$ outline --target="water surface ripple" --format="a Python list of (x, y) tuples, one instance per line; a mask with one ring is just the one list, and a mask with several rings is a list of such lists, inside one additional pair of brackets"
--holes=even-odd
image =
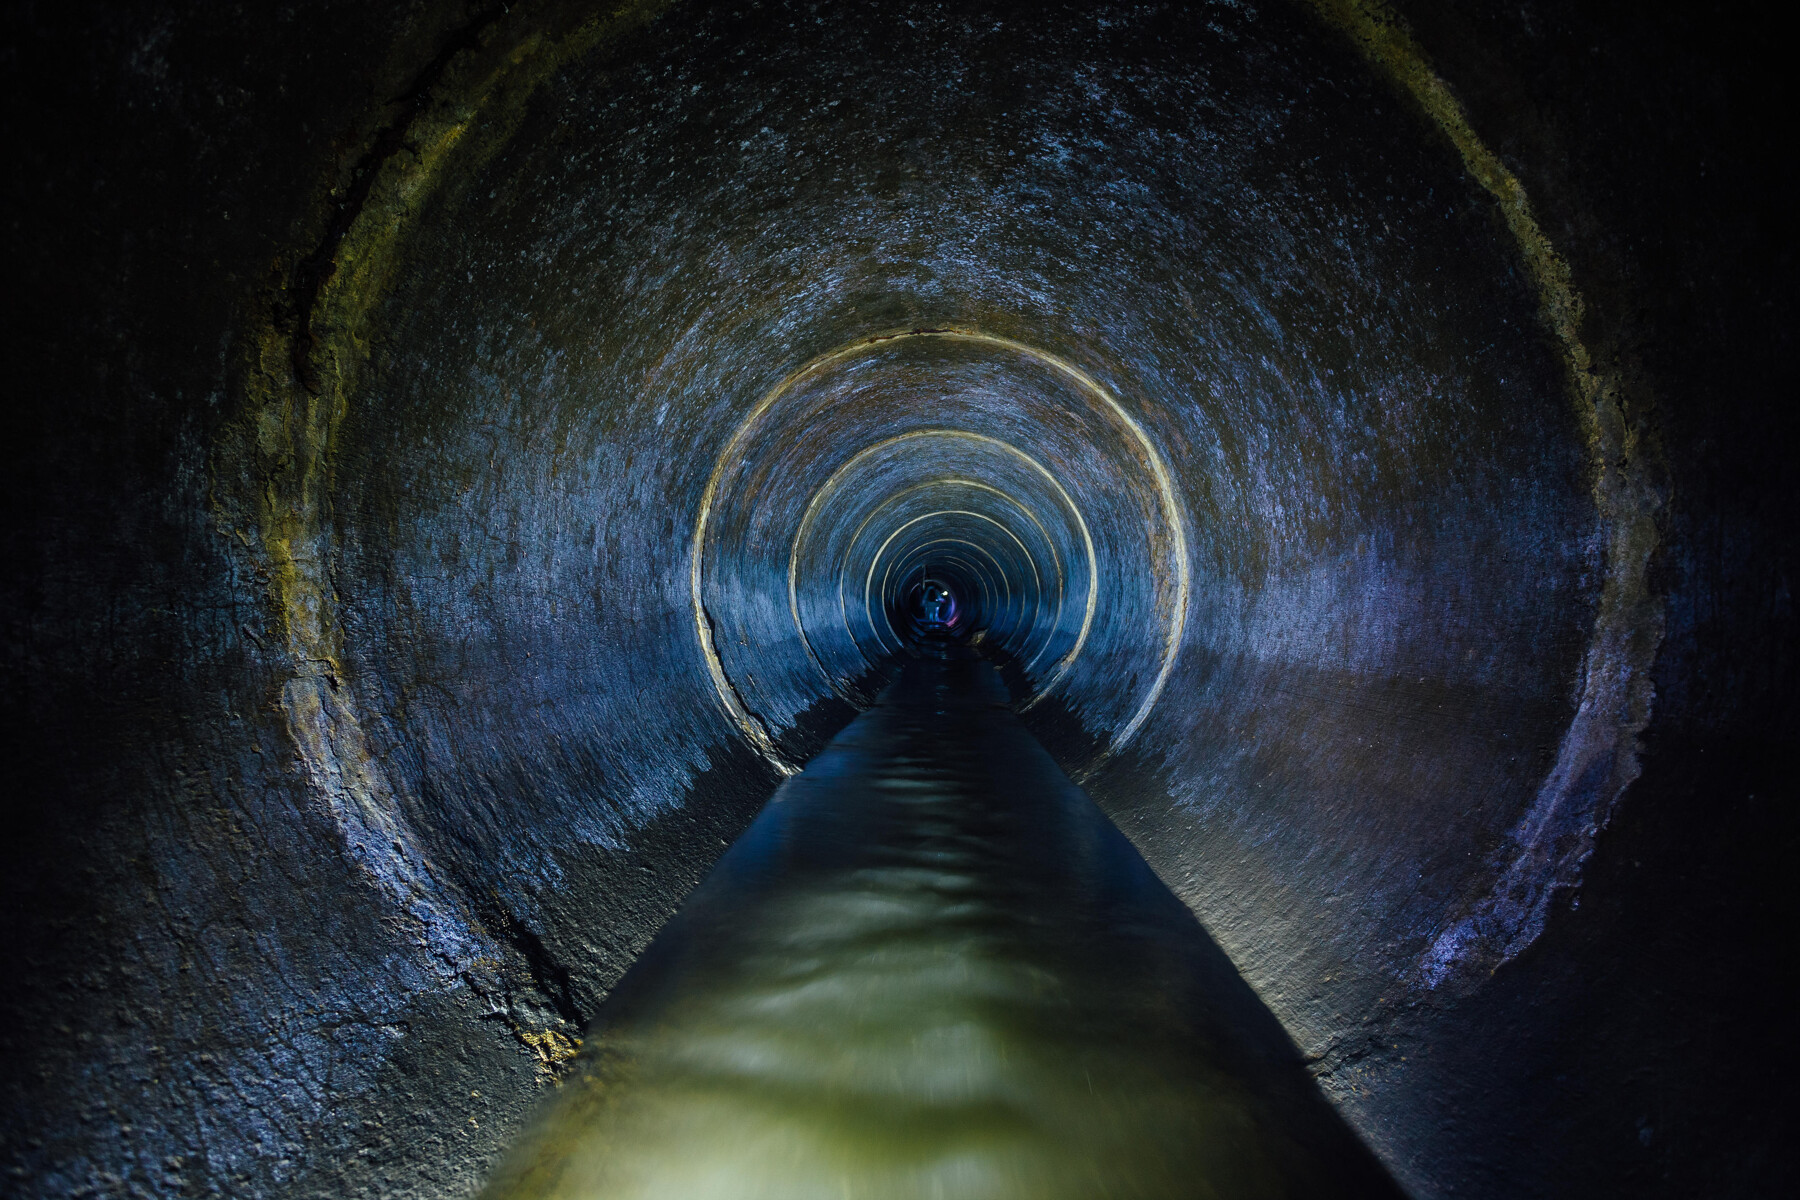
[(672, 1200), (950, 1200), (1399, 1195), (1310, 1082), (1292, 1045), (1185, 908), (1019, 722), (993, 666), (951, 646), (904, 667), (897, 681), (769, 804), (616, 990), (592, 1032), (582, 1067), (489, 1186), (489, 1197)]

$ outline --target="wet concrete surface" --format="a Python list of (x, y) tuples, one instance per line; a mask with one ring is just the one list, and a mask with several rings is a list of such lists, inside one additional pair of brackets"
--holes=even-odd
[[(1571, 271), (1592, 361), (1643, 426), (1607, 468), (1666, 472), (1649, 582), (1666, 611), (1654, 672), (1590, 669), (1591, 653), (1658, 626), (1595, 616), (1617, 561), (1565, 376), (1501, 208), (1419, 106), (1312, 10), (1370, 5), (625, 5), (630, 38), (567, 38), (595, 9), (577, 0), (289, 0), (268, 6), (66, 0), (21, 6), (7, 37), (9, 437), (0, 440), (0, 756), (9, 780), (0, 874), (8, 975), (0, 994), (0, 1193), (14, 1195), (466, 1200), (571, 1065), (574, 1037), (779, 783), (873, 694), (808, 662), (845, 665), (835, 565), (926, 507), (974, 511), (943, 534), (1032, 548), (1049, 668), (1097, 595), (1088, 645), (1054, 689), (1015, 662), (1026, 725), (1201, 922), (1305, 1055), (1326, 1096), (1417, 1197), (1800, 1195), (1793, 1154), (1792, 942), (1796, 710), (1792, 74), (1754, 8), (1483, 0), (1392, 5)], [(872, 336), (945, 327), (988, 331), (1075, 363), (1145, 424), (1181, 497), (1192, 585), (1179, 655), (1149, 719), (1119, 748), (1171, 642), (1159, 505), (1128, 446), (1062, 376), (990, 342)], [(699, 491), (723, 467), (700, 583), (729, 685), (769, 728), (766, 756), (723, 709), (696, 637), (688, 576)], [(1437, 970), (1506, 876), (1537, 906), (1489, 942), (1515, 957)], [(720, 452), (767, 389), (849, 344), (867, 348), (789, 389), (728, 460)], [(916, 436), (848, 464), (876, 441), (950, 426), (1016, 442), (1070, 490), (981, 440)], [(1592, 679), (1654, 690), (1651, 725), (1613, 706), (1580, 699)], [(1562, 770), (1562, 749), (1616, 751), (1613, 773)], [(1521, 861), (1508, 837), (1522, 828), (1552, 855)]]
[(1400, 1194), (1307, 1077), (1297, 1050), (1192, 916), (1092, 801), (1068, 779), (1012, 711), (999, 671), (958, 645), (929, 648), (799, 776), (786, 784), (635, 966), (600, 1014), (582, 1068), (489, 1188), (488, 1197), (1011, 1197), (1396, 1196)]

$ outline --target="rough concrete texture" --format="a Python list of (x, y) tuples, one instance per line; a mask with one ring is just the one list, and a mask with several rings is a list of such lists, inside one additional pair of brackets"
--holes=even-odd
[(1119, 6), (384, 4), (25, 6), (9, 35), (8, 329), (15, 409), (5, 476), (9, 950), (4, 1133), (10, 1195), (464, 1196), (573, 1053), (598, 1002), (777, 784), (854, 714), (881, 676), (884, 580), (935, 554), (981, 606), (1030, 724), (1223, 946), (1373, 1149), (1417, 1195), (1783, 1195), (1784, 967), (1792, 732), (1791, 246), (1782, 76), (1737, 16), (1473, 1), (1386, 12), (1348, 3)]

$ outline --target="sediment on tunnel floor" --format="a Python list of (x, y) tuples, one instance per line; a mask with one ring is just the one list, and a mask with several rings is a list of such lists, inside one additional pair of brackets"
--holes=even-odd
[(1317, 1089), (1279, 1024), (1128, 842), (1022, 727), (996, 671), (957, 641), (928, 641), (896, 681), (775, 797), (633, 967), (599, 1014), (576, 1071), (482, 1194), (489, 1200), (634, 1200), (673, 1196), (763, 1200), (963, 1198), (1178, 1200), (1183, 1197), (1398, 1197), (1402, 1195)]

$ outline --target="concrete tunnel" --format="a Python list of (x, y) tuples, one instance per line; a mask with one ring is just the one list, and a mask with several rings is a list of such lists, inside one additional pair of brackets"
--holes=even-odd
[(1008, 707), (1225, 955), (1318, 1095), (1404, 1194), (1426, 1197), (1790, 1195), (1792, 886), (1792, 254), (1785, 70), (1747, 10), (1333, 0), (1134, 5), (297, 3), (254, 9), (171, 2), (25, 7), (8, 38), (13, 95), (9, 321), (16, 419), (7, 475), (8, 962), (4, 1157), (13, 1196), (466, 1197), (479, 1189), (540, 1108), (582, 1070), (584, 1039), (631, 966), (768, 802), (891, 685), (925, 625), (956, 630), (1005, 680)]

